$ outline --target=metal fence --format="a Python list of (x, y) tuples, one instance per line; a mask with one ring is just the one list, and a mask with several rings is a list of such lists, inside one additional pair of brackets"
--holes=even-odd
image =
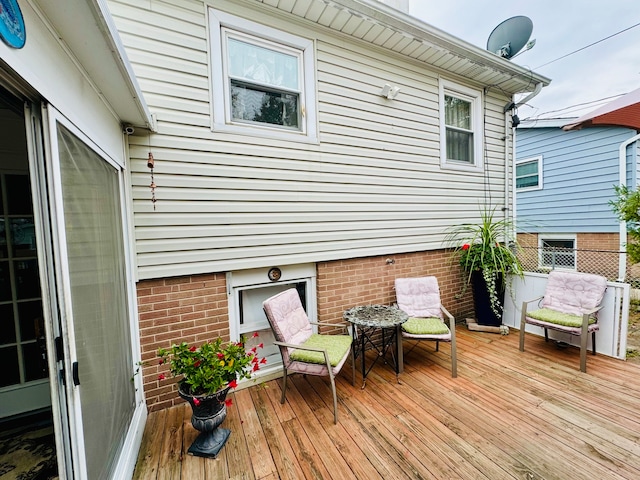
[(565, 269), (602, 275), (610, 281), (616, 281), (628, 283), (635, 289), (640, 288), (640, 264), (630, 265), (626, 264), (627, 259), (624, 251), (577, 249), (557, 247), (549, 247), (539, 248), (522, 246), (518, 254), (525, 271), (531, 272), (546, 273), (554, 269)]

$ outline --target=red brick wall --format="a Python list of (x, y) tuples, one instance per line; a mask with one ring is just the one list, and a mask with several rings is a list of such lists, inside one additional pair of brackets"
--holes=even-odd
[(169, 348), (173, 343), (190, 342), (202, 343), (218, 337), (229, 338), (228, 310), (225, 275), (222, 273), (142, 281), (137, 286), (141, 351), (141, 358), (144, 365), (142, 369), (144, 388), (147, 404), (150, 410), (159, 410), (182, 402), (176, 392), (175, 382), (169, 375), (166, 380), (158, 381), (158, 374), (168, 372), (167, 366), (159, 366), (156, 354), (159, 347)]
[[(228, 307), (225, 273), (217, 273), (174, 278), (140, 281), (137, 286), (143, 383), (147, 405), (150, 410), (159, 410), (182, 402), (176, 391), (176, 382), (168, 374), (167, 366), (160, 366), (156, 355), (158, 348), (169, 348), (173, 343), (188, 342), (202, 343), (220, 336), (229, 340)], [(471, 289), (458, 299), (462, 289), (461, 276), (458, 266), (451, 263), (449, 255), (443, 251), (391, 255), (320, 263), (317, 266), (317, 292), (318, 320), (324, 322), (342, 322), (343, 311), (356, 305), (371, 304), (390, 304), (395, 301), (394, 282), (395, 277), (406, 277), (434, 275), (438, 278), (443, 305), (460, 321), (473, 313), (473, 306)], [(168, 376), (165, 380), (158, 380), (160, 372)], [(387, 264), (387, 258), (394, 262)]]
[[(395, 302), (394, 283), (395, 278), (433, 275), (437, 277), (441, 291), (441, 299), (444, 306), (459, 320), (473, 312), (473, 302), (470, 288), (460, 299), (455, 298), (462, 291), (461, 275), (458, 265), (451, 263), (449, 254), (442, 251), (430, 251), (363, 258), (317, 263), (317, 287), (318, 319), (322, 322), (342, 321), (343, 311), (356, 305), (377, 304), (391, 304)], [(394, 263), (386, 263), (390, 259)]]
[(615, 251), (619, 251), (619, 233), (581, 233), (577, 235), (577, 245), (579, 249), (592, 250)]

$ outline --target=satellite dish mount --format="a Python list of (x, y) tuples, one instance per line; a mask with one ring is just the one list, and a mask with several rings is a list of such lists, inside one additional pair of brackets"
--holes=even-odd
[(487, 50), (505, 59), (511, 59), (526, 46), (529, 50), (535, 43), (535, 41), (528, 42), (533, 30), (533, 23), (528, 17), (522, 16), (514, 16), (504, 21), (494, 28), (487, 41)]

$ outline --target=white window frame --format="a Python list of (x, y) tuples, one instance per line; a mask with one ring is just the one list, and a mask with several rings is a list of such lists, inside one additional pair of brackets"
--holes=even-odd
[[(543, 187), (543, 159), (542, 155), (538, 155), (540, 156), (531, 157), (519, 160), (516, 161), (515, 178), (516, 191), (520, 192), (530, 191), (537, 190), (541, 190)], [(528, 163), (532, 163), (537, 161), (537, 166), (538, 184), (535, 186), (517, 187), (517, 181), (518, 177), (517, 172), (517, 167), (522, 164)]]
[[(310, 143), (318, 143), (318, 137), (315, 72), (315, 48), (313, 40), (300, 37), (210, 8), (209, 9), (209, 26), (211, 75), (212, 131), (256, 136), (291, 141)], [(231, 104), (228, 77), (226, 72), (225, 53), (227, 36), (250, 38), (251, 42), (272, 50), (280, 48), (284, 50), (298, 52), (301, 59), (299, 67), (300, 73), (300, 107), (301, 123), (299, 131), (275, 125), (235, 122), (231, 118)]]
[[(482, 91), (473, 89), (444, 79), (440, 79), (439, 84), (440, 135), (441, 168), (459, 170), (468, 172), (471, 171), (477, 172), (483, 170), (483, 137), (484, 133), (483, 124), (483, 112)], [(445, 96), (452, 96), (467, 101), (471, 103), (472, 119), (472, 127), (474, 138), (473, 146), (474, 148), (474, 157), (472, 162), (466, 162), (449, 159), (447, 159), (445, 113)]]
[[(551, 269), (570, 271), (577, 271), (577, 235), (573, 234), (538, 234), (538, 263), (540, 269), (553, 270)], [(573, 241), (573, 267), (569, 267), (562, 265), (558, 266), (548, 265), (543, 263), (543, 256), (544, 250), (543, 246), (545, 241)], [(561, 253), (561, 255), (569, 255), (568, 251), (567, 253)]]

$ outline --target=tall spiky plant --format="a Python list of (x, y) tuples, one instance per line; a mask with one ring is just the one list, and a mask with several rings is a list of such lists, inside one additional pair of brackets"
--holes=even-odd
[(490, 305), (496, 315), (501, 315), (501, 301), (498, 296), (498, 292), (504, 290), (508, 285), (509, 274), (523, 277), (523, 267), (517, 256), (519, 247), (516, 239), (514, 225), (509, 218), (496, 218), (496, 207), (490, 208), (484, 205), (480, 211), (480, 221), (476, 223), (466, 223), (454, 226), (449, 229), (445, 239), (446, 246), (452, 249), (452, 258), (457, 260), (465, 273), (464, 290), (471, 284), (473, 273), (478, 271), (482, 272), (490, 297)]

